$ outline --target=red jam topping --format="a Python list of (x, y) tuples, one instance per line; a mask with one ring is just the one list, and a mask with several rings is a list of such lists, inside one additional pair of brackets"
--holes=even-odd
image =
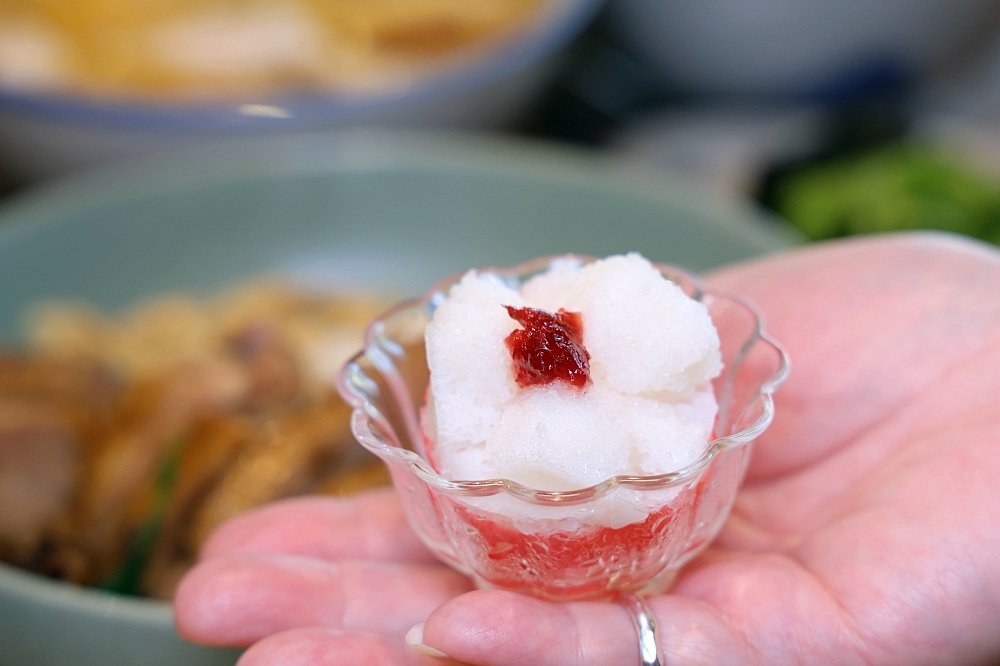
[(505, 306), (511, 318), (524, 327), (510, 333), (504, 341), (511, 354), (517, 384), (522, 388), (562, 381), (582, 390), (589, 381), (589, 354), (582, 344), (583, 334), (581, 313), (560, 310), (554, 314), (540, 309)]

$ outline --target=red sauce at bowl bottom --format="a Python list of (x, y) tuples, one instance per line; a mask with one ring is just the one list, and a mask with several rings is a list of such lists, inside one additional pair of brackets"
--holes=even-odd
[(509, 517), (477, 509), (452, 498), (437, 497), (448, 505), (442, 522), (451, 525), (452, 544), (463, 553), (459, 556), (483, 582), (495, 587), (560, 600), (607, 597), (619, 592), (642, 589), (668, 571), (680, 554), (699, 547), (701, 543), (689, 543), (708, 473), (698, 483), (682, 490), (664, 506), (650, 512), (644, 520), (619, 527), (597, 525), (583, 526), (576, 529), (546, 529), (549, 525), (534, 525), (537, 529), (529, 532), (521, 531)]
[[(563, 522), (544, 520), (533, 526), (531, 531), (522, 531), (509, 517), (472, 506), (460, 499), (432, 492), (431, 499), (459, 560), (483, 582), (493, 587), (559, 600), (608, 598), (617, 593), (642, 589), (668, 572), (680, 555), (700, 547), (705, 539), (692, 541), (699, 506), (712, 475), (714, 465), (709, 465), (697, 483), (682, 488), (662, 506), (650, 512), (644, 520), (619, 527), (593, 525), (571, 530), (560, 529)], [(423, 432), (425, 453), (432, 466), (437, 469), (434, 441)]]

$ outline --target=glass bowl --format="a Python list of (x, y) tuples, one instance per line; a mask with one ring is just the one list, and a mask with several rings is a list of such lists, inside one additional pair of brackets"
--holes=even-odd
[[(656, 476), (615, 476), (590, 487), (569, 491), (539, 491), (506, 479), (468, 481), (444, 478), (425, 460), (419, 414), (429, 382), (423, 331), (448, 290), (461, 276), (454, 276), (434, 286), (424, 297), (398, 305), (374, 321), (368, 329), (364, 350), (352, 358), (341, 371), (338, 388), (353, 410), (352, 429), (359, 442), (386, 463), (412, 528), (439, 559), (472, 578), (479, 586), (507, 589), (557, 601), (612, 598), (622, 594), (651, 594), (667, 589), (680, 568), (709, 544), (725, 521), (746, 468), (752, 443), (770, 424), (774, 410), (772, 395), (788, 374), (789, 360), (783, 348), (765, 332), (763, 320), (755, 306), (742, 297), (706, 288), (698, 277), (678, 267), (658, 265), (662, 273), (695, 299), (704, 302), (719, 333), (724, 370), (712, 384), (719, 406), (712, 440), (701, 457), (680, 471)], [(503, 277), (514, 287), (548, 268), (554, 258), (547, 257), (514, 267), (480, 269)]]

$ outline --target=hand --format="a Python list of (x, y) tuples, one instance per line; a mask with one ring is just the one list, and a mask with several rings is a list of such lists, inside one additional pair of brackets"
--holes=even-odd
[[(1000, 253), (984, 246), (937, 234), (912, 234), (819, 245), (732, 268), (710, 278), (713, 285), (746, 294), (760, 305), (776, 338), (786, 344), (793, 362), (792, 376), (777, 395), (777, 419), (757, 444), (747, 479), (728, 523), (713, 547), (683, 572), (671, 594), (649, 599), (670, 666), (737, 664), (981, 664), (1000, 656), (1000, 401)], [(617, 605), (597, 603), (552, 604), (501, 591), (470, 591), (468, 582), (441, 566), (415, 541), (391, 495), (377, 494), (344, 501), (294, 500), (247, 515), (222, 528), (177, 593), (177, 618), (182, 634), (207, 643), (242, 645), (260, 641), (244, 655), (244, 664), (319, 665), (360, 664), (429, 665), (443, 663), (406, 648), (401, 637), (412, 624), (423, 622), (422, 643), (459, 661), (480, 666), (617, 666), (639, 662), (636, 633), (628, 614)]]

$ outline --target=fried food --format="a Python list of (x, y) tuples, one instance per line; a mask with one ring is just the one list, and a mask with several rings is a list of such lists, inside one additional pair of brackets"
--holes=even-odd
[(211, 300), (166, 295), (111, 318), (81, 304), (44, 304), (30, 318), (30, 350), (0, 355), (0, 559), (44, 574), (120, 592), (167, 598), (213, 529), (236, 514), (275, 499), (308, 492), (349, 493), (389, 481), (380, 463), (355, 444), (349, 432), (349, 410), (336, 394), (332, 383), (336, 369), (360, 345), (363, 327), (386, 303), (374, 297), (310, 294), (275, 283), (253, 283)]
[(367, 90), (404, 85), (414, 76), (466, 56), (514, 31), (538, 10), (543, 0), (146, 0), (139, 2), (128, 0), (0, 0), (0, 83), (15, 87), (85, 91), (102, 95), (158, 97), (222, 97), (251, 92), (257, 94), (283, 89)]

